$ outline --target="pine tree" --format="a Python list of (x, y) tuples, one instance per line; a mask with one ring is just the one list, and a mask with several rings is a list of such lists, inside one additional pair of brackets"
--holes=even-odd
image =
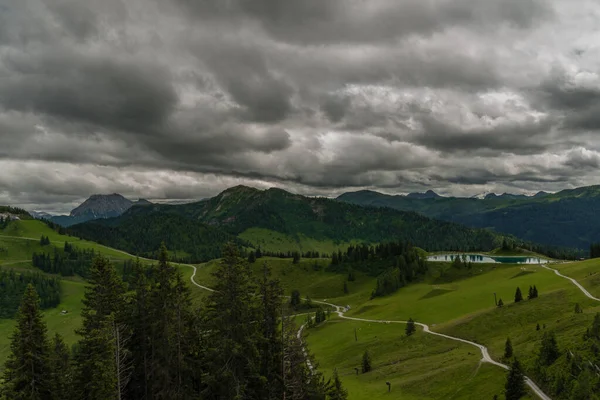
[(259, 352), (261, 357), (260, 366), (260, 375), (266, 380), (267, 384), (262, 386), (261, 399), (270, 400), (280, 399), (283, 389), (281, 385), (282, 379), (281, 363), (282, 351), (281, 333), (280, 328), (282, 303), (281, 299), (283, 292), (279, 280), (271, 278), (272, 273), (267, 263), (264, 262), (261, 279), (257, 282), (259, 303), (259, 319), (261, 327), (261, 335), (259, 345)]
[(151, 377), (150, 382), (153, 399), (182, 399), (192, 397), (193, 385), (201, 372), (197, 369), (192, 370), (190, 365), (195, 359), (194, 354), (198, 354), (197, 339), (193, 335), (196, 322), (191, 311), (191, 301), (189, 288), (177, 268), (170, 264), (166, 247), (162, 244), (159, 252), (158, 263), (153, 268), (152, 273), (154, 280), (150, 294), (150, 313), (152, 317), (150, 328), (151, 361), (150, 359)]
[(282, 321), (283, 329), (283, 382), (284, 392), (282, 398), (298, 400), (307, 398), (309, 382), (312, 374), (307, 365), (306, 361), (311, 355), (305, 355), (305, 351), (301, 339), (297, 334), (298, 329), (292, 318), (286, 318)]
[(301, 304), (301, 299), (300, 292), (297, 290), (293, 290), (291, 294), (290, 303), (291, 307), (295, 309)]
[(577, 314), (581, 313), (583, 312), (579, 303), (576, 303), (574, 312)]
[(372, 369), (372, 362), (371, 357), (368, 350), (365, 350), (364, 354), (363, 354), (361, 366), (362, 373), (367, 373), (371, 371)]
[(294, 252), (293, 255), (293, 264), (298, 264), (300, 260), (300, 253), (298, 252)]
[(540, 330), (540, 326), (538, 322), (536, 325), (536, 331), (539, 331)]
[(16, 328), (12, 335), (10, 348), (11, 352), (5, 365), (4, 382), (0, 392), (6, 399), (25, 400), (42, 400), (51, 399), (52, 384), (50, 374), (50, 351), (47, 336), (47, 329), (39, 305), (39, 298), (33, 286), (29, 284), (26, 289), (22, 299), (16, 319)]
[(500, 298), (498, 301), (498, 302), (497, 306), (499, 307), (503, 307), (504, 304), (502, 299)]
[(560, 354), (556, 338), (553, 332), (548, 332), (548, 331), (544, 333), (542, 340), (541, 346), (538, 358), (538, 364), (542, 366), (549, 366), (555, 362), (559, 358)]
[(504, 359), (506, 360), (510, 359), (513, 355), (513, 351), (512, 344), (509, 337), (507, 339), (505, 343)]
[(510, 369), (507, 375), (507, 380), (505, 386), (505, 396), (506, 400), (518, 400), (525, 396), (526, 394), (524, 375), (520, 364), (518, 360), (514, 359), (510, 366)]
[(407, 322), (405, 330), (406, 336), (411, 336), (414, 332), (415, 334), (416, 329), (414, 321), (412, 318), (409, 318), (409, 320)]
[(248, 262), (250, 263), (254, 263), (256, 260), (256, 256), (254, 251), (250, 251), (249, 255), (248, 256)]
[(536, 286), (534, 284), (533, 289), (533, 298), (537, 298), (538, 296), (538, 291)]
[(347, 280), (351, 282), (356, 280), (356, 278), (354, 270), (350, 267), (348, 270), (348, 278)]
[(529, 300), (533, 298), (534, 298), (533, 289), (533, 287), (531, 286), (529, 286), (528, 297)]
[(119, 346), (118, 340), (119, 332), (123, 323), (123, 312), (125, 308), (125, 288), (114, 267), (106, 258), (100, 256), (95, 259), (90, 271), (89, 285), (86, 289), (83, 301), (84, 307), (82, 311), (83, 327), (76, 332), (82, 337), (78, 344), (79, 348), (75, 358), (74, 385), (76, 392), (76, 397), (91, 400), (106, 400), (120, 398), (122, 388), (119, 383), (121, 378), (120, 363), (117, 358)]
[(523, 299), (523, 297), (521, 291), (519, 287), (517, 287), (515, 294), (514, 302), (516, 303), (522, 301)]
[(53, 399), (58, 400), (66, 399), (70, 398), (71, 376), (70, 351), (63, 339), (57, 332), (51, 342), (49, 362), (51, 372), (50, 377), (52, 384), (52, 393)]
[(347, 294), (349, 293), (348, 285), (346, 281), (344, 281), (343, 287), (343, 291), (346, 295)]
[(348, 392), (343, 386), (338, 374), (337, 369), (334, 369), (333, 376), (333, 381), (332, 388), (328, 394), (328, 400), (347, 400), (348, 396)]
[(146, 271), (142, 266), (138, 258), (133, 266), (133, 278), (131, 284), (131, 288), (133, 295), (130, 299), (127, 307), (128, 313), (128, 319), (131, 324), (131, 338), (129, 346), (133, 368), (132, 375), (127, 388), (127, 391), (130, 397), (136, 399), (151, 399), (151, 364), (152, 356), (150, 339), (151, 340), (152, 317), (151, 312), (151, 292), (152, 288), (151, 281), (148, 277)]
[(203, 397), (217, 399), (231, 399), (258, 398), (258, 393), (262, 390), (260, 382), (260, 356), (258, 348), (260, 341), (260, 334), (258, 320), (260, 315), (254, 295), (255, 289), (251, 282), (250, 269), (245, 259), (241, 261), (236, 247), (230, 243), (222, 251), (223, 258), (213, 275), (216, 281), (215, 290), (209, 295), (205, 315), (205, 342), (208, 347), (205, 354), (205, 363), (208, 373), (205, 379), (206, 386), (203, 392)]

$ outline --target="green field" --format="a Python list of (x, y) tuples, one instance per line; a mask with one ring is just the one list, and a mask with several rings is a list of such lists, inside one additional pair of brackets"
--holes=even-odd
[[(301, 259), (297, 265), (289, 259), (263, 257), (251, 265), (257, 277), (266, 261), (272, 269), (274, 276), (280, 279), (287, 296), (294, 288), (315, 300), (325, 300), (340, 305), (352, 305), (347, 315), (360, 318), (386, 320), (405, 320), (411, 317), (417, 321), (429, 324), (432, 330), (488, 345), (492, 357), (500, 361), (506, 337), (510, 336), (517, 356), (530, 368), (536, 353), (544, 329), (555, 331), (561, 348), (568, 347), (579, 339), (600, 308), (600, 303), (586, 298), (571, 282), (546, 269), (533, 265), (475, 265), (470, 269), (455, 269), (446, 263), (432, 263), (429, 273), (422, 282), (410, 285), (389, 296), (370, 299), (376, 279), (356, 271), (356, 281), (348, 282), (349, 294), (342, 292), (346, 275), (328, 271), (329, 259)], [(480, 362), (481, 354), (474, 346), (418, 332), (410, 338), (404, 336), (404, 324), (383, 324), (346, 320), (336, 316), (320, 326), (306, 331), (306, 339), (319, 364), (319, 369), (328, 377), (336, 367), (352, 400), (379, 398), (424, 399), (470, 399), (476, 392), (478, 398), (492, 398), (503, 391), (505, 372), (497, 367)], [(0, 233), (0, 267), (21, 270), (32, 269), (30, 258), (32, 252), (41, 250), (38, 237), (45, 234), (58, 248), (68, 241), (81, 248), (91, 248), (115, 260), (121, 260), (132, 256), (97, 244), (58, 234), (39, 221), (19, 221)], [(85, 283), (74, 277), (63, 279), (63, 301), (57, 308), (44, 311), (50, 334), (58, 332), (72, 345), (77, 338), (74, 332), (80, 325), (80, 312)], [(564, 274), (579, 280), (593, 294), (600, 295), (600, 261), (590, 260), (576, 263), (552, 264)], [(0, 366), (7, 356), (10, 337), (14, 324), (12, 320), (0, 320)], [(218, 259), (198, 266), (195, 282), (209, 287), (214, 284), (213, 275)], [(514, 292), (518, 285), (526, 296), (529, 285), (537, 285), (540, 298), (513, 305)], [(365, 349), (372, 352), (374, 371), (356, 376), (355, 370)], [(190, 283), (195, 302), (207, 296), (207, 292), (191, 284), (192, 267), (180, 265), (184, 278)], [(325, 243), (321, 247), (303, 248), (302, 251), (332, 251), (332, 243)], [(497, 308), (494, 304), (494, 293), (505, 302), (505, 307)], [(582, 315), (573, 313), (575, 302), (584, 308)], [(289, 244), (284, 241), (281, 249), (260, 246), (265, 250), (278, 251)], [(388, 395), (386, 381), (392, 382), (392, 392)], [(538, 323), (546, 328), (535, 330)], [(69, 312), (65, 315), (60, 314), (63, 309)], [(353, 337), (356, 328), (358, 341)]]
[[(38, 239), (43, 235), (49, 237), (52, 247), (62, 248), (66, 240), (80, 248), (93, 249), (115, 261), (134, 258), (132, 256), (88, 241), (83, 241), (73, 237), (58, 234), (42, 222), (34, 220), (22, 220), (13, 222), (4, 230), (0, 231), (0, 248), (6, 250), (0, 252), (0, 267), (22, 271), (40, 271), (31, 265), (31, 256), (33, 252), (48, 251), (48, 246), (42, 248)], [(61, 304), (53, 309), (44, 310), (45, 320), (48, 326), (49, 334), (59, 333), (64, 337), (67, 344), (71, 345), (75, 343), (77, 339), (75, 332), (80, 326), (81, 319), (80, 315), (85, 286), (85, 282), (77, 277), (61, 277), (62, 295)], [(0, 370), (2, 370), (9, 351), (10, 337), (14, 328), (14, 320), (0, 319)], [(191, 276), (191, 268), (186, 268), (187, 276)], [(68, 311), (66, 315), (61, 314), (62, 309)]]
[[(419, 331), (409, 338), (404, 335), (404, 325), (371, 323), (345, 320), (334, 317), (319, 327), (309, 330), (306, 340), (311, 351), (316, 355), (320, 370), (329, 377), (336, 367), (344, 385), (347, 389), (351, 400), (380, 398), (399, 399), (472, 399), (475, 392), (478, 398), (492, 399), (495, 394), (501, 395), (505, 379), (502, 370), (488, 364), (480, 363), (481, 354), (473, 346), (423, 333)], [(356, 375), (355, 368), (359, 368), (363, 352), (368, 349), (372, 357), (373, 369), (370, 373)], [(386, 382), (391, 382), (392, 391), (388, 393)], [(355, 329), (359, 341), (355, 341)]]

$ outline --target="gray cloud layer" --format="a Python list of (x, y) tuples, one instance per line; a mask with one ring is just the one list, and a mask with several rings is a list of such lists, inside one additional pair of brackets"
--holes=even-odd
[(209, 196), (231, 185), (278, 186), (306, 194), (336, 194), (349, 189), (372, 188), (394, 193), (433, 188), (444, 194), (469, 195), (485, 191), (534, 192), (595, 183), (600, 159), (600, 102), (599, 53), (594, 41), (600, 6), (593, 1), (543, 0), (370, 0), (252, 0), (89, 0), (0, 0), (0, 202), (63, 212), (92, 193), (117, 191), (132, 197), (192, 199)]

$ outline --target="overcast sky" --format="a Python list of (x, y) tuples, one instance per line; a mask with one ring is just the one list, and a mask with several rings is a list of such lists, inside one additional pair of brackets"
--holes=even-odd
[(211, 196), (237, 183), (263, 188), (274, 186), (305, 194), (334, 196), (344, 191), (368, 188), (394, 194), (433, 189), (442, 194), (466, 196), (488, 191), (514, 193), (548, 191), (599, 183), (600, 149), (600, 2), (577, 0), (33, 0), (0, 0), (0, 202), (41, 210), (65, 211), (92, 194), (118, 192), (129, 197), (195, 199)]

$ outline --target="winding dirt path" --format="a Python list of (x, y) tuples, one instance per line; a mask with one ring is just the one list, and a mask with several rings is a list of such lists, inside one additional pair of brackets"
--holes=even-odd
[(564, 275), (562, 274), (557, 270), (540, 264), (541, 267), (551, 271), (554, 271), (556, 275), (557, 275), (568, 280), (569, 280), (582, 291), (584, 295), (591, 299), (596, 301), (600, 301), (600, 299), (595, 297), (588, 292), (579, 282), (572, 278)]
[[(509, 367), (492, 359), (486, 346), (460, 338), (432, 331), (428, 325), (419, 322), (415, 322), (415, 325), (422, 327), (424, 332), (430, 334), (448, 339), (465, 343), (479, 348), (482, 354), (481, 362), (487, 362), (509, 371)], [(384, 323), (407, 324), (407, 321), (381, 320), (376, 320), (351, 317), (345, 316), (342, 307), (326, 302), (313, 300), (313, 302), (327, 305), (335, 308), (336, 312), (340, 318), (357, 321), (376, 323)], [(547, 395), (529, 378), (525, 376), (525, 382), (540, 399), (545, 400), (551, 400), (551, 398)]]
[[(452, 340), (462, 342), (479, 348), (482, 354), (481, 362), (486, 362), (507, 370), (509, 367), (492, 359), (486, 346), (460, 338), (455, 337), (432, 331), (428, 325), (418, 322), (414, 322), (426, 333)], [(342, 307), (328, 302), (312, 300), (314, 302), (330, 306), (334, 308), (339, 317), (344, 319), (364, 322), (379, 323), (407, 324), (407, 321), (381, 320), (375, 320), (352, 317), (345, 316)], [(545, 400), (553, 400), (548, 396), (529, 378), (525, 376), (525, 382), (540, 399)], [(197, 272), (197, 266), (189, 264), (172, 263), (179, 266), (184, 266), (192, 268), (193, 272), (190, 278), (192, 284), (204, 290), (214, 292), (214, 289), (198, 284), (194, 279)], [(565, 276), (561, 274), (556, 270), (542, 265), (542, 267), (553, 271), (558, 275), (573, 282), (588, 297), (595, 300), (600, 301), (600, 299), (594, 297), (574, 279)], [(100, 246), (129, 256), (136, 257), (124, 251), (118, 250), (101, 245)], [(16, 239), (33, 240), (40, 240), (38, 239), (0, 235), (0, 237), (8, 237)], [(302, 325), (297, 334), (300, 339), (305, 325)], [(309, 360), (308, 365), (309, 369), (314, 369)], [(140, 257), (138, 258), (149, 261), (157, 261)]]

